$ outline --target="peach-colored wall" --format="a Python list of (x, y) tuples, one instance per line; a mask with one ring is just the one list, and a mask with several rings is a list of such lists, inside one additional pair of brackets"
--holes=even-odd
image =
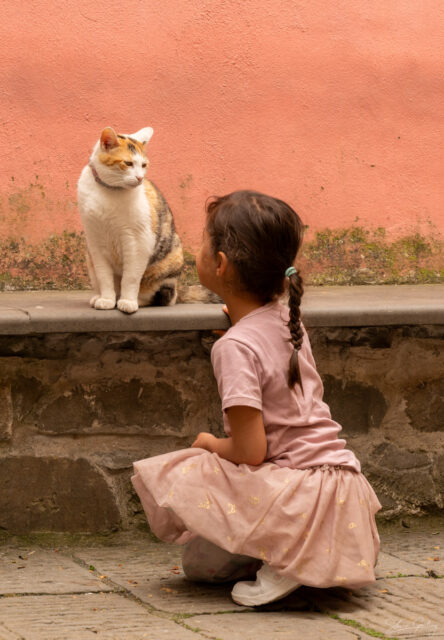
[(101, 129), (108, 124), (127, 134), (149, 124), (156, 130), (149, 147), (150, 177), (160, 186), (175, 212), (178, 227), (187, 247), (196, 248), (201, 234), (204, 201), (208, 195), (249, 187), (280, 196), (295, 206), (311, 229), (359, 224), (369, 227), (384, 226), (391, 235), (442, 226), (437, 180), (441, 165), (438, 131), (442, 112), (442, 47), (438, 36), (443, 0), (335, 0), (223, 0), (75, 0), (17, 0), (3, 4), (0, 25), (1, 150), (0, 235), (21, 235), (33, 242), (50, 233), (81, 228), (74, 204), (76, 180)]

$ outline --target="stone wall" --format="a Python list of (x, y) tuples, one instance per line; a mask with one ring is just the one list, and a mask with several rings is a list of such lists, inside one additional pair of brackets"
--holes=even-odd
[[(221, 434), (220, 404), (208, 354), (214, 338), (210, 332), (184, 332), (53, 334), (0, 337), (0, 529), (17, 533), (41, 531), (99, 532), (131, 527), (145, 521), (130, 481), (131, 461), (188, 446), (201, 429)], [(442, 356), (444, 327), (423, 326), (417, 327), (316, 328), (310, 330), (314, 353), (325, 384), (325, 397), (332, 409), (333, 417), (342, 423), (350, 447), (356, 452), (383, 505), (384, 517), (428, 512), (443, 509), (444, 475), (444, 362)]]

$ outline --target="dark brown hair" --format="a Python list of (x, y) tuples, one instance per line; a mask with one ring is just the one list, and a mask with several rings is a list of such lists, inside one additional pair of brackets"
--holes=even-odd
[[(284, 292), (286, 269), (293, 265), (302, 240), (304, 227), (297, 213), (287, 204), (281, 200), (253, 191), (237, 191), (228, 195), (212, 199), (207, 206), (207, 231), (209, 235), (214, 255), (219, 251), (223, 251), (235, 268), (237, 279), (236, 285), (238, 290), (247, 292), (258, 298), (262, 304), (266, 304)], [(290, 317), (288, 325), (290, 332), (290, 340), (294, 348), (289, 365), (288, 384), (291, 389), (296, 383), (301, 383), (298, 361), (298, 352), (301, 347), (303, 338), (300, 316), (300, 306), (303, 289), (302, 279), (299, 273), (294, 273), (289, 278), (289, 303)]]

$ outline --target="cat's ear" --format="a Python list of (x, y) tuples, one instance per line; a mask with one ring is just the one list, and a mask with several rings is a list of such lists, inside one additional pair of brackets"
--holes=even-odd
[(135, 138), (138, 141), (145, 145), (148, 143), (152, 136), (154, 132), (152, 128), (150, 127), (146, 127), (131, 135), (131, 137)]
[(107, 127), (101, 132), (100, 142), (101, 146), (104, 150), (108, 151), (120, 145), (118, 139), (116, 132), (111, 127)]

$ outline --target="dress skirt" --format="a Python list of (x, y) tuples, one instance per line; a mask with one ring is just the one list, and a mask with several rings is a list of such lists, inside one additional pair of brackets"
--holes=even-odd
[(361, 473), (340, 467), (325, 466), (302, 469), (293, 469), (266, 462), (258, 466), (237, 465), (203, 449), (189, 448), (135, 462), (132, 481), (141, 501), (151, 529), (156, 536), (167, 542), (183, 544), (199, 536), (232, 553), (260, 559), (282, 574), (291, 577), (300, 584), (318, 587), (340, 586), (358, 588), (375, 581), (374, 568), (379, 550), (379, 539), (374, 516), (381, 506), (371, 486)]

